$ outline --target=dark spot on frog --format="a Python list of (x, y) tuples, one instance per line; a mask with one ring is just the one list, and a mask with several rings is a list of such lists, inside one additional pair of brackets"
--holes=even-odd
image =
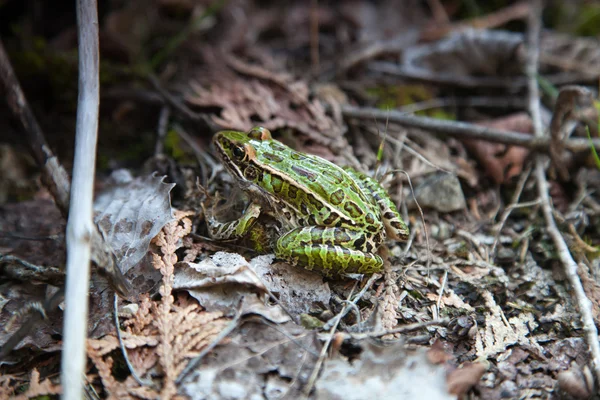
[(344, 206), (344, 210), (347, 211), (351, 218), (356, 218), (360, 217), (361, 213), (361, 211), (356, 204), (350, 201), (348, 201)]
[(343, 176), (337, 171), (331, 171), (325, 170), (327, 171), (323, 171), (323, 175), (327, 176), (328, 177), (334, 181), (334, 183), (341, 184), (343, 181)]
[(384, 218), (389, 220), (392, 219), (396, 218), (396, 216), (393, 212), (389, 211), (387, 211), (386, 213), (385, 211)]
[(345, 195), (343, 189), (339, 189), (335, 191), (329, 196), (330, 202), (330, 203), (336, 206), (342, 203), (345, 197)]
[(406, 229), (405, 228), (399, 221), (395, 220), (391, 221), (390, 220), (390, 225), (394, 228), (400, 230)]
[(304, 155), (300, 153), (296, 152), (292, 152), (290, 155), (290, 157), (291, 159), (299, 161), (307, 159), (308, 158)]
[(289, 148), (275, 141), (272, 141), (270, 144), (271, 148), (277, 152), (284, 152), (289, 151)]
[(309, 213), (309, 209), (306, 203), (301, 203), (300, 206), (300, 212), (305, 215), (308, 215)]
[(328, 217), (323, 220), (322, 223), (327, 226), (331, 226), (334, 225), (334, 224), (338, 218), (338, 216), (333, 213), (330, 213)]
[(295, 165), (291, 167), (292, 170), (302, 177), (306, 179), (311, 182), (315, 182), (317, 180), (317, 176), (316, 174), (305, 169), (301, 167)]
[(360, 237), (354, 241), (354, 247), (358, 249), (362, 249), (363, 245), (365, 244), (366, 240), (364, 236), (362, 236)]
[(367, 213), (365, 216), (365, 221), (369, 224), (374, 224), (375, 222), (375, 218), (373, 214), (371, 213)]
[(283, 159), (282, 157), (272, 153), (265, 152), (263, 155), (263, 157), (274, 163), (279, 163), (283, 161)]
[(298, 188), (294, 186), (290, 185), (287, 185), (287, 188), (288, 198), (292, 199), (296, 199), (297, 197), (298, 192)]
[(367, 227), (366, 225), (366, 230), (367, 230), (372, 233), (377, 233), (378, 231), (378, 227), (377, 227), (373, 225), (368, 225)]
[(348, 243), (351, 239), (351, 238), (344, 230), (340, 229), (336, 229), (334, 233), (335, 238), (335, 242), (340, 244), (344, 243)]

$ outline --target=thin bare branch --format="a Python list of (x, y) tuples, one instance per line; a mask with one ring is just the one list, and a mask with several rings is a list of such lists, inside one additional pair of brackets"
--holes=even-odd
[(95, 0), (78, 0), (77, 5), (79, 72), (79, 86), (73, 176), (67, 230), (67, 272), (65, 296), (66, 307), (63, 329), (64, 338), (61, 362), (61, 380), (63, 391), (62, 399), (74, 400), (83, 398), (83, 378), (85, 373), (88, 308), (88, 296), (91, 254), (91, 239), (95, 230), (93, 222), (93, 187), (95, 168), (99, 105), (99, 55), (97, 6)]
[[(476, 139), (505, 144), (526, 147), (534, 150), (548, 152), (550, 145), (550, 137), (535, 137), (523, 133), (490, 128), (463, 122), (443, 120), (425, 117), (414, 116), (392, 110), (386, 111), (375, 108), (365, 108), (349, 106), (342, 106), (342, 113), (345, 117), (369, 120), (389, 117), (389, 121), (407, 127), (418, 128), (435, 133), (448, 135), (460, 139)], [(565, 148), (572, 151), (585, 151), (590, 149), (590, 141), (586, 138), (571, 138), (564, 141)], [(600, 139), (595, 138), (591, 142), (596, 149), (600, 149)]]

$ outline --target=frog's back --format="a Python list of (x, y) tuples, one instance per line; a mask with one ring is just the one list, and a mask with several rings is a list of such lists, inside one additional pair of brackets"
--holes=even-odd
[(367, 220), (369, 224), (376, 224), (379, 212), (378, 207), (369, 194), (364, 192), (350, 175), (336, 165), (319, 157), (298, 152), (276, 141), (269, 141), (268, 143), (262, 142), (261, 151), (257, 151), (256, 158), (260, 165), (266, 166), (259, 185), (285, 202), (296, 211), (304, 225), (343, 226), (351, 227), (363, 224), (363, 218)]

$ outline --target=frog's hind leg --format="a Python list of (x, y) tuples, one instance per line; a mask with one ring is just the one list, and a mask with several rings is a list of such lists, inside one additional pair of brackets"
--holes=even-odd
[(297, 228), (288, 232), (279, 239), (275, 247), (275, 253), (276, 257), (309, 270), (315, 270), (327, 276), (334, 276), (343, 273), (374, 273), (383, 269), (383, 261), (379, 255), (362, 250), (373, 245), (366, 243), (366, 238), (363, 233), (335, 227), (324, 227), (310, 226)]
[(399, 241), (406, 241), (409, 236), (409, 229), (404, 221), (401, 217), (395, 205), (384, 188), (374, 179), (349, 167), (343, 169), (349, 174), (354, 177), (356, 182), (366, 194), (371, 196), (377, 203), (381, 211), (382, 220), (386, 230), (387, 237)]

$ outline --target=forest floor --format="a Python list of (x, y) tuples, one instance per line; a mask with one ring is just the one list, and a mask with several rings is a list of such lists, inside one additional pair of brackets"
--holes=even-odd
[[(256, 399), (309, 398), (330, 399), (405, 398), (415, 399), (596, 398), (600, 381), (600, 163), (599, 152), (600, 1), (544, 2), (429, 0), (278, 1), (134, 0), (127, 2), (101, 2), (99, 10), (101, 99), (95, 189), (95, 223), (116, 260), (117, 271), (99, 263), (92, 267), (87, 349), (86, 394), (88, 398), (133, 398)], [(43, 154), (49, 148), (68, 172), (72, 167), (77, 104), (77, 26), (73, 1), (40, 2), (29, 8), (14, 0), (0, 2), (0, 99), (0, 153), (0, 397), (33, 398), (60, 394), (66, 213), (42, 169)], [(203, 205), (213, 204), (220, 220), (235, 220), (253, 197), (237, 185), (217, 157), (211, 138), (220, 130), (248, 131), (257, 125), (267, 128), (276, 140), (300, 152), (355, 169), (380, 181), (411, 230), (406, 241), (387, 240), (379, 250), (385, 266), (378, 274), (326, 277), (249, 249), (246, 242), (232, 244), (210, 239)], [(13, 99), (19, 84), (32, 111)], [(286, 177), (294, 164), (290, 158), (281, 170)]]

